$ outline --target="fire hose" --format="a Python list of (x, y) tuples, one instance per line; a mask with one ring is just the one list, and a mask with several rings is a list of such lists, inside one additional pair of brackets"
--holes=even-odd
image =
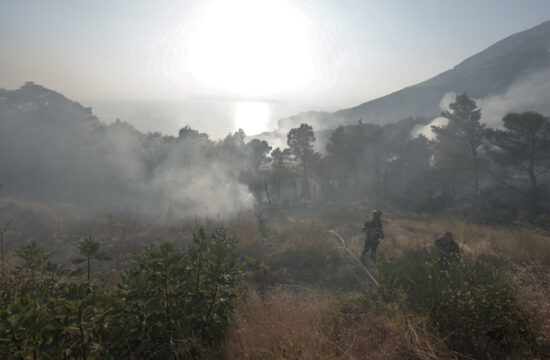
[(378, 281), (356, 255), (351, 250), (347, 248), (344, 240), (343, 237), (334, 231), (329, 229), (329, 233), (333, 235), (339, 239), (341, 244), (342, 245), (337, 248), (342, 249), (346, 251), (357, 261), (360, 266), (364, 271), (370, 278), (374, 283), (376, 285), (378, 285)]

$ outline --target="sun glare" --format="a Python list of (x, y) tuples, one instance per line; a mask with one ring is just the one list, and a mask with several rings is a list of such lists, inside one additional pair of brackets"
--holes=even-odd
[(196, 80), (207, 86), (239, 96), (268, 96), (295, 89), (307, 84), (312, 76), (312, 59), (308, 47), (306, 18), (295, 6), (283, 0), (237, 0), (233, 1), (215, 0), (206, 4), (203, 9), (198, 23), (190, 41), (188, 52), (188, 70)]
[(269, 104), (258, 102), (240, 102), (236, 104), (235, 115), (235, 129), (243, 129), (247, 135), (255, 135), (267, 130), (267, 124), (269, 117)]

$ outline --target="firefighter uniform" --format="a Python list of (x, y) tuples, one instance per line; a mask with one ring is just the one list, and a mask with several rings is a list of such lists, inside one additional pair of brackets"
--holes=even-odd
[(365, 222), (363, 230), (366, 234), (364, 248), (362, 252), (362, 256), (364, 256), (369, 252), (371, 252), (373, 257), (376, 254), (380, 239), (384, 239), (384, 235), (381, 220), (382, 212), (378, 210), (372, 211), (372, 220)]

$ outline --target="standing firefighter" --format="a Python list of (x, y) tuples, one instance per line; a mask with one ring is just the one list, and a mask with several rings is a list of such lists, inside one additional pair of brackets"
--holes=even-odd
[(369, 252), (371, 252), (373, 259), (376, 254), (380, 239), (384, 239), (384, 235), (381, 220), (382, 212), (378, 210), (374, 210), (372, 213), (372, 220), (365, 222), (363, 230), (366, 234), (365, 243), (364, 248), (362, 252), (362, 257), (366, 255)]

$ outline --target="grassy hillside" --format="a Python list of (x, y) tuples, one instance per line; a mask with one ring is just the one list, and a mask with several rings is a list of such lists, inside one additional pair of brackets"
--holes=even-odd
[[(376, 261), (367, 261), (367, 267), (381, 283), (378, 287), (370, 280), (355, 257), (345, 250), (334, 232), (344, 238), (346, 248), (356, 255), (360, 255), (363, 239), (362, 224), (375, 205), (362, 203), (353, 205), (326, 204), (300, 208), (272, 208), (256, 213), (241, 213), (228, 220), (190, 218), (164, 223), (151, 222), (137, 214), (115, 214), (103, 216), (79, 215), (69, 209), (46, 209), (36, 205), (4, 201), (1, 207), (2, 226), (10, 221), (4, 236), (7, 272), (14, 274), (23, 261), (14, 251), (34, 240), (47, 251), (55, 251), (53, 262), (66, 264), (78, 254), (77, 243), (92, 234), (112, 260), (96, 265), (94, 285), (103, 291), (114, 289), (120, 272), (136, 265), (130, 254), (148, 246), (169, 241), (184, 252), (192, 248), (193, 236), (203, 228), (209, 233), (223, 226), (238, 240), (235, 258), (240, 267), (240, 285), (231, 292), (237, 296), (230, 321), (219, 338), (193, 356), (234, 359), (382, 359), (395, 358), (432, 359), (493, 358), (504, 354), (510, 358), (543, 358), (547, 356), (550, 329), (550, 233), (522, 225), (504, 226), (473, 224), (455, 216), (411, 213), (383, 207), (383, 224), (386, 237), (381, 243)], [(435, 239), (449, 230), (462, 248), (461, 261), (441, 267), (431, 250)], [(451, 329), (442, 326), (450, 314), (458, 314)], [(79, 277), (63, 280), (78, 283), (84, 281)], [(6, 275), (2, 283), (6, 284), (11, 275)], [(467, 336), (477, 334), (473, 340)]]

